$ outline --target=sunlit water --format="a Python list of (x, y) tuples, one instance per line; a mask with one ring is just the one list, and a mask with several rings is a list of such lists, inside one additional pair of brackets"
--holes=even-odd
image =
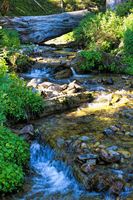
[(45, 68), (36, 69), (34, 68), (30, 70), (26, 73), (21, 74), (21, 78), (22, 77), (25, 79), (31, 80), (32, 79), (36, 79), (36, 80), (40, 79), (41, 81), (42, 82), (46, 80), (50, 80), (48, 81), (59, 84), (68, 84), (74, 80), (79, 80), (86, 89), (90, 91), (103, 91), (106, 89), (99, 84), (94, 83), (88, 84), (87, 81), (91, 76), (92, 78), (92, 75), (86, 74), (79, 74), (75, 71), (73, 67), (71, 67), (72, 72), (72, 76), (66, 79), (58, 79), (58, 80), (54, 78), (52, 69), (48, 68), (45, 67)]

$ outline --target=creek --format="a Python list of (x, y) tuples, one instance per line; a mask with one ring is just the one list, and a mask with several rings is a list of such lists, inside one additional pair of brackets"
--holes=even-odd
[[(132, 121), (133, 107), (133, 91), (129, 88), (133, 77), (123, 77), (120, 75), (110, 75), (97, 74), (99, 75), (81, 74), (78, 72), (71, 65), (69, 68), (71, 72), (69, 77), (55, 79), (54, 72), (58, 72), (63, 69), (62, 65), (58, 68), (58, 64), (68, 58), (70, 53), (67, 49), (65, 52), (54, 52), (47, 55), (44, 53), (40, 59), (35, 58), (36, 64), (26, 73), (19, 75), (28, 81), (34, 78), (37, 83), (40, 83), (47, 81), (61, 85), (70, 83), (76, 79), (82, 87), (89, 91), (96, 93), (96, 97), (92, 103), (87, 102), (71, 110), (69, 110), (63, 113), (54, 113), (53, 115), (31, 122), (34, 126), (40, 130), (42, 137), (42, 142), (33, 141), (30, 148), (30, 174), (26, 177), (23, 191), (8, 198), (5, 200), (80, 200), (97, 200), (101, 199), (110, 200), (115, 200), (117, 195), (121, 199), (126, 200), (131, 193), (131, 200), (132, 196), (133, 183), (132, 179), (133, 175), (132, 165), (133, 161), (133, 139), (132, 135), (133, 127)], [(84, 181), (89, 180), (96, 192), (91, 192), (86, 182)], [(86, 161), (83, 159), (88, 154), (94, 158)], [(110, 185), (104, 182), (101, 174), (105, 174), (105, 178)], [(91, 182), (97, 176), (101, 177), (97, 180), (95, 184)], [(119, 190), (121, 184), (125, 183), (123, 189)], [(110, 84), (110, 77), (113, 77), (113, 83)], [(90, 168), (82, 168), (88, 164)], [(119, 178), (118, 186), (115, 184)], [(110, 191), (114, 191), (113, 196)], [(108, 179), (109, 176), (114, 178)], [(90, 160), (94, 165), (90, 164)], [(109, 190), (103, 188), (109, 188)], [(55, 58), (57, 59), (55, 63)]]

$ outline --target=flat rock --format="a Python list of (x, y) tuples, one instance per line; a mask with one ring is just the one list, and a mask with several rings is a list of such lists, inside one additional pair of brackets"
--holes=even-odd
[(95, 154), (82, 154), (77, 157), (79, 160), (84, 161), (91, 159), (97, 159), (99, 157)]

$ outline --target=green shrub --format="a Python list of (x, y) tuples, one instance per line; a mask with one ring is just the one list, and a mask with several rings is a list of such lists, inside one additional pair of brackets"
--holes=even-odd
[(124, 50), (127, 55), (132, 55), (133, 57), (133, 14), (130, 14), (124, 21), (125, 30), (124, 33), (124, 43), (123, 41), (124, 45)]
[(27, 165), (27, 164), (29, 157), (29, 145), (22, 139), (16, 135), (14, 134), (8, 129), (2, 126), (0, 126), (0, 160), (5, 160), (7, 162), (14, 162), (16, 164), (21, 165), (19, 166)]
[(3, 193), (11, 192), (22, 186), (24, 179), (24, 174), (21, 166), (19, 166), (13, 163), (9, 163), (2, 160), (0, 160), (0, 192)]
[(98, 67), (101, 63), (102, 56), (101, 53), (95, 50), (91, 50), (89, 51), (81, 51), (80, 53), (81, 59), (82, 57), (83, 61), (80, 67), (81, 67), (81, 69), (89, 71), (96, 68), (97, 65)]
[(131, 0), (127, 0), (129, 1), (124, 2), (121, 4), (119, 4), (116, 8), (116, 14), (120, 16), (125, 16), (131, 13), (132, 11), (133, 13), (133, 1)]
[(20, 73), (27, 71), (31, 66), (32, 61), (31, 61), (30, 57), (24, 54), (19, 54), (21, 53), (13, 52), (15, 53), (11, 53), (11, 55), (7, 55), (7, 58), (6, 58), (10, 65), (10, 69), (13, 71), (20, 72), (18, 73), (22, 72)]
[(83, 0), (85, 1), (81, 0), (64, 0), (64, 6), (66, 11), (71, 11), (81, 9), (91, 9), (95, 11), (96, 10), (102, 9), (105, 8), (105, 0)]
[(124, 64), (123, 72), (127, 73), (125, 74), (133, 75), (133, 56), (131, 56), (123, 55), (122, 60), (123, 66)]
[(79, 27), (75, 30), (74, 34), (76, 39), (78, 43), (83, 43), (85, 47), (93, 49), (96, 48), (103, 51), (110, 52), (118, 47), (123, 34), (122, 20), (120, 17), (116, 16), (116, 14), (110, 11), (109, 11), (104, 14), (102, 13), (96, 14), (98, 15), (93, 14), (89, 14), (81, 23)]
[(24, 176), (23, 167), (27, 165), (29, 160), (29, 145), (22, 139), (13, 133), (8, 129), (2, 126), (0, 126), (0, 192), (10, 192), (14, 190), (15, 190), (22, 185), (24, 178)]
[(20, 45), (19, 35), (18, 35), (17, 31), (8, 29), (0, 29), (0, 46), (3, 47), (19, 47)]
[(0, 104), (3, 108), (3, 112), (7, 119), (11, 118), (9, 119), (21, 120), (28, 119), (28, 118), (37, 114), (42, 110), (43, 106), (43, 99), (40, 95), (40, 94), (36, 92), (32, 92), (32, 89), (26, 87), (26, 83), (22, 80), (20, 79), (14, 74), (7, 73), (7, 69), (8, 69), (3, 60), (0, 63), (1, 64), (0, 71)]
[[(83, 45), (87, 51), (81, 53), (82, 57), (83, 64), (81, 64), (81, 68), (84, 70), (88, 70), (97, 69), (101, 71), (105, 71), (119, 73), (125, 73), (132, 74), (133, 69), (133, 63), (132, 59), (133, 55), (133, 14), (128, 15), (127, 17), (122, 17), (118, 16), (113, 12), (108, 10), (105, 14), (101, 13), (97, 14), (90, 14), (81, 22), (79, 27), (74, 31), (74, 35), (76, 40), (79, 45)], [(102, 56), (102, 58), (98, 60), (97, 61), (98, 57), (97, 52), (101, 52)]]

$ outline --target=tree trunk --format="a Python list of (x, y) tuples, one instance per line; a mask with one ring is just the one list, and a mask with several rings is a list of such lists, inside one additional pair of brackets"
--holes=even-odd
[(106, 8), (108, 8), (114, 10), (117, 5), (127, 0), (106, 0)]
[(10, 18), (12, 17), (6, 17), (0, 18), (0, 26), (4, 27), (5, 28), (13, 29), (17, 30), (23, 43), (30, 43), (28, 42), (37, 43), (41, 43), (48, 40), (62, 35), (68, 32), (69, 32), (78, 25), (80, 21), (88, 12), (87, 10), (81, 10), (83, 11), (79, 11), (64, 13), (51, 15), (45, 16), (30, 16), (20, 17), (16, 17)]

